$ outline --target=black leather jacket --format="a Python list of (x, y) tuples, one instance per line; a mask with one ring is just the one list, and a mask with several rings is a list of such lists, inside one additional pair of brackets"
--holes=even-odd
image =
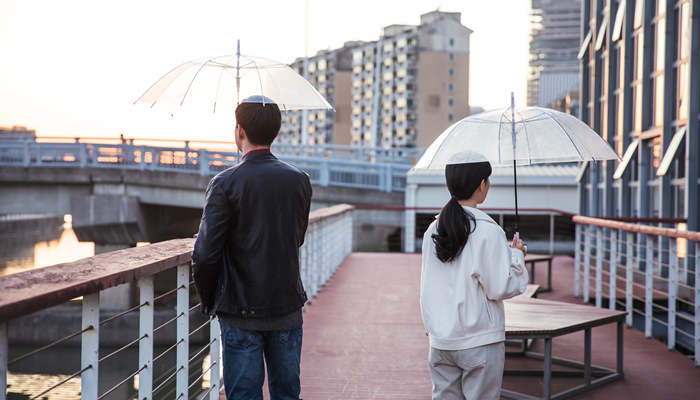
[(222, 313), (244, 318), (262, 318), (286, 315), (302, 307), (307, 299), (300, 276), (299, 248), (303, 243), (308, 223), (312, 190), (308, 174), (293, 166), (279, 160), (268, 151), (254, 151), (247, 154), (242, 162), (220, 173), (212, 179), (207, 188), (205, 206), (192, 256), (193, 275), (202, 303), (202, 311), (207, 314)]

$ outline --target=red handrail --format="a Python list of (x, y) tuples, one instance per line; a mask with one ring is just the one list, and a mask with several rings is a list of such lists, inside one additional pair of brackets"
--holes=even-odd
[(615, 229), (658, 236), (662, 236), (679, 238), (683, 238), (697, 242), (700, 241), (700, 232), (692, 231), (682, 231), (675, 229), (657, 227), (630, 223), (598, 218), (582, 216), (577, 215), (572, 218), (573, 222), (580, 224), (590, 225)]

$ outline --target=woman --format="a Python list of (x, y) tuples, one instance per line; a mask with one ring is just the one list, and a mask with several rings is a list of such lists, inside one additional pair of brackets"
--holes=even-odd
[(525, 245), (515, 238), (509, 246), (503, 229), (485, 213), (477, 209), (477, 205), (484, 202), (490, 186), (491, 165), (482, 156), (470, 154), (466, 156), (472, 162), (446, 165), (446, 181), (451, 197), (437, 218), (428, 228), (424, 236), (422, 250), (421, 309), (424, 325), (430, 337), (429, 365), (433, 383), (432, 399), (461, 399), (476, 400), (500, 398), (505, 352), (504, 346), (505, 332), (503, 300), (521, 294), (527, 285), (528, 275), (524, 265)]

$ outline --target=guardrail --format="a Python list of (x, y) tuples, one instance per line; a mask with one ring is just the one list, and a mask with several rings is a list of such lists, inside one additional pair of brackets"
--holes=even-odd
[[(76, 167), (115, 168), (131, 170), (145, 170), (172, 171), (212, 176), (239, 162), (241, 154), (236, 152), (190, 148), (188, 142), (182, 147), (171, 147), (140, 145), (129, 143), (89, 143), (79, 142), (65, 143), (7, 140), (0, 140), (0, 166), (39, 167)], [(403, 191), (406, 183), (406, 174), (412, 166), (408, 161), (415, 157), (414, 149), (352, 148), (348, 146), (275, 146), (272, 151), (284, 160), (294, 164), (309, 173), (313, 184), (323, 186), (341, 186), (383, 191)]]
[[(129, 383), (134, 386), (137, 379), (138, 387), (127, 398), (152, 399), (158, 396), (179, 399), (192, 398), (218, 400), (221, 383), (220, 331), (217, 319), (211, 318), (191, 330), (189, 317), (199, 315), (196, 295), (191, 296), (192, 286), (190, 264), (194, 239), (178, 239), (104, 254), (77, 261), (0, 277), (0, 358), (0, 400), (7, 400), (8, 367), (27, 360), (38, 364), (44, 351), (80, 338), (80, 368), (53, 385), (49, 384), (32, 394), (32, 399), (42, 399), (46, 394), (79, 377), (81, 390), (74, 396), (92, 400), (107, 398), (117, 389)], [(311, 212), (304, 245), (300, 249), (301, 278), (308, 293), (312, 299), (332, 275), (352, 248), (352, 206), (339, 205)], [(49, 344), (19, 355), (8, 346), (8, 330), (18, 318), (67, 302), (79, 303), (82, 310), (81, 328), (62, 337), (53, 339)], [(108, 354), (100, 350), (100, 329), (106, 324), (111, 324), (133, 312), (138, 312), (138, 332), (131, 332), (135, 338)], [(138, 301), (135, 306), (101, 319), (100, 306), (100, 292), (125, 283), (136, 283), (138, 287)], [(138, 346), (138, 363), (129, 367), (119, 366), (125, 370), (123, 380), (101, 391), (98, 380), (100, 365), (124, 351)], [(167, 349), (154, 356), (154, 334), (171, 324), (176, 324), (176, 340)], [(157, 304), (168, 299), (175, 300), (173, 318), (154, 328), (154, 313)], [(176, 287), (159, 294), (156, 290), (160, 283), (153, 278), (157, 273), (176, 270)], [(193, 353), (189, 347), (190, 338), (209, 326), (209, 335), (205, 345)], [(154, 373), (154, 362), (166, 360), (173, 350), (176, 354), (176, 362), (157, 378)], [(192, 364), (200, 365), (208, 353), (210, 362), (199, 371), (190, 371)], [(210, 382), (208, 387), (203, 386), (204, 381)]]
[(695, 365), (700, 367), (700, 284), (700, 233), (646, 225), (635, 224), (590, 217), (576, 216), (572, 219), (576, 224), (574, 294), (579, 298), (581, 287), (584, 302), (589, 302), (592, 290), (596, 307), (602, 307), (605, 300), (610, 309), (621, 309), (627, 312), (626, 325), (633, 326), (637, 321), (647, 337), (654, 337), (666, 341), (669, 349), (681, 347), (695, 353)]

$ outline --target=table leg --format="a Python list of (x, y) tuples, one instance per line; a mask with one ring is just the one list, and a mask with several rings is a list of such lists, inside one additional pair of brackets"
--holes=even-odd
[(533, 284), (535, 283), (535, 262), (531, 262), (530, 264), (531, 270), (530, 279), (530, 283)]
[(548, 290), (551, 291), (552, 289), (552, 259), (548, 260)]
[(551, 399), (551, 392), (552, 352), (552, 337), (547, 337), (544, 342), (545, 346), (544, 357), (543, 395), (544, 399)]
[(617, 372), (621, 374), (623, 373), (623, 342), (624, 334), (623, 325), (623, 321), (619, 321), (617, 324)]
[(585, 329), (584, 350), (584, 385), (589, 386), (591, 382), (591, 328)]

